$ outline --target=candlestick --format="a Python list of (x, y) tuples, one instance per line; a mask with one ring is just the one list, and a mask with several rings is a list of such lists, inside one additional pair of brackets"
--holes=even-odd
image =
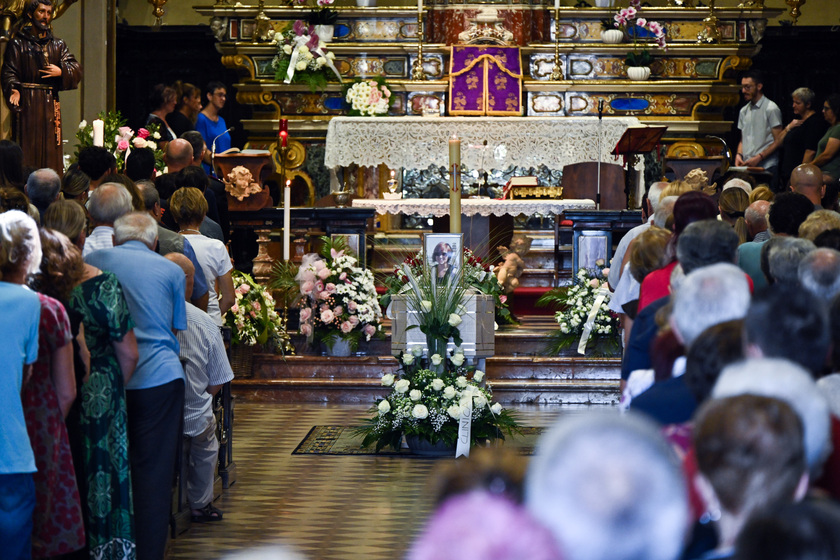
[(425, 72), (423, 66), (423, 48), (424, 30), (422, 12), (422, 0), (418, 0), (417, 28), (418, 46), (417, 57), (412, 66), (411, 75), (411, 81), (420, 81), (425, 80)]
[(561, 68), (561, 64), (559, 50), (560, 29), (559, 6), (559, 0), (555, 0), (554, 16), (555, 20), (555, 47), (554, 68), (550, 76), (550, 80), (555, 81), (559, 81), (563, 79), (563, 74)]
[(450, 179), (450, 233), (461, 233), (461, 198), (460, 171), (461, 159), (460, 154), (461, 142), (456, 133), (449, 139)]
[(279, 122), (279, 132), (288, 132), (288, 119), (284, 118), (281, 118)]
[(93, 145), (95, 146), (104, 147), (104, 123), (102, 119), (97, 119), (92, 122), (93, 132)]
[(283, 236), (283, 259), (288, 262), (290, 257), (290, 229), (291, 225), (290, 218), (290, 192), (291, 180), (287, 180), (284, 189), (284, 207), (283, 217), (284, 221)]

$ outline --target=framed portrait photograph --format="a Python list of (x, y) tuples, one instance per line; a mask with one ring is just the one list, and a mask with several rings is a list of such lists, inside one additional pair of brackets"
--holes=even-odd
[(424, 255), (427, 263), (436, 277), (438, 283), (447, 282), (452, 273), (462, 268), (463, 264), (463, 234), (450, 234), (424, 234)]
[[(357, 258), (360, 257), (360, 251), (361, 239), (359, 234), (331, 234), (329, 238), (334, 241), (339, 238), (343, 238), (350, 252), (352, 252)], [(364, 263), (361, 263), (361, 266), (364, 266)]]

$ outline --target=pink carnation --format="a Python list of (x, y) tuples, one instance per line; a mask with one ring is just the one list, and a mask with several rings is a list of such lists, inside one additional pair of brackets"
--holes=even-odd
[(348, 321), (344, 321), (340, 326), (340, 330), (344, 333), (348, 333), (353, 329), (353, 325)]
[(144, 128), (140, 128), (137, 132), (137, 136), (142, 139), (146, 139), (150, 134), (148, 130)]

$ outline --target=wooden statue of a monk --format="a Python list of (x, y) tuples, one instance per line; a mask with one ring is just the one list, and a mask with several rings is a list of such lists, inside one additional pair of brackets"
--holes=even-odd
[(34, 169), (50, 168), (63, 175), (63, 158), (59, 90), (76, 89), (81, 79), (81, 67), (62, 40), (54, 37), (50, 26), (53, 14), (52, 0), (32, 0), (26, 7), (23, 16), (22, 26), (14, 33), (7, 46), (0, 75), (4, 96), (13, 112), (13, 138), (22, 148), (24, 165)]

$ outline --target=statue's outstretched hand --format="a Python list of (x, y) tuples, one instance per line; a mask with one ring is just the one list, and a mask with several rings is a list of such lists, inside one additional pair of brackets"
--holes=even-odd
[(62, 73), (61, 68), (53, 64), (49, 64), (43, 69), (38, 70), (41, 72), (43, 78), (52, 77), (60, 77)]
[(9, 99), (9, 104), (15, 107), (19, 106), (20, 95), (19, 91), (12, 89), (11, 92)]

